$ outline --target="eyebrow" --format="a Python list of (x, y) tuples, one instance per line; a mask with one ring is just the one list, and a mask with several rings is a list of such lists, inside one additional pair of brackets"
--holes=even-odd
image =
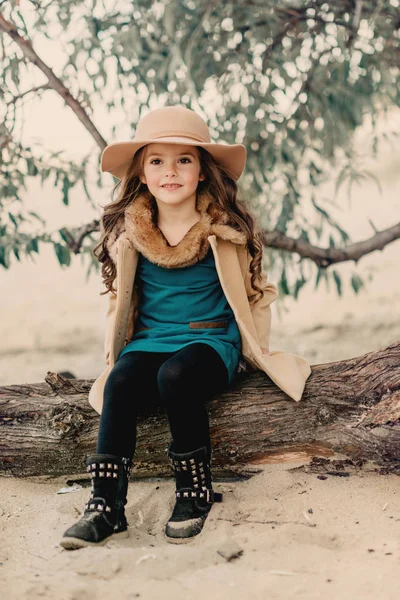
[[(177, 155), (179, 156), (188, 155), (194, 157), (195, 157), (194, 153), (190, 151), (186, 152), (182, 152)], [(153, 152), (147, 156), (147, 160), (148, 159), (152, 157), (158, 156), (162, 156), (164, 154), (160, 153), (155, 153)]]

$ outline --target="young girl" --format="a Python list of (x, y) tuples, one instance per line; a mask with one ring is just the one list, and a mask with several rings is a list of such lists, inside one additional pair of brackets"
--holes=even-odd
[(310, 367), (302, 357), (277, 351), (269, 352), (270, 306), (278, 293), (262, 268), (262, 244), (253, 219), (244, 202), (238, 199), (237, 180), (245, 167), (245, 146), (211, 143), (207, 125), (198, 114), (180, 105), (153, 110), (141, 119), (133, 141), (112, 144), (106, 147), (101, 157), (101, 168), (119, 178), (117, 199), (105, 207), (101, 220), (101, 240), (94, 250), (102, 265), (102, 273), (109, 299), (105, 344), (106, 368), (90, 389), (89, 402), (101, 414), (96, 453), (85, 460), (92, 479), (92, 493), (81, 519), (64, 533), (61, 545), (68, 549), (105, 543), (111, 537), (128, 535), (125, 513), (129, 476), (136, 445), (136, 421), (138, 413), (161, 405), (167, 413), (172, 439), (167, 451), (176, 482), (176, 502), (165, 531), (168, 540), (174, 542), (187, 540), (200, 533), (213, 503), (222, 501), (222, 495), (213, 491), (210, 464), (212, 451), (206, 402), (235, 382), (236, 373), (243, 369), (261, 369), (283, 390), (296, 401), (300, 401)]

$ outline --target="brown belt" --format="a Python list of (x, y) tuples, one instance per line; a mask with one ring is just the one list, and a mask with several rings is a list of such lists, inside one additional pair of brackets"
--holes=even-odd
[(190, 329), (207, 328), (223, 328), (227, 326), (227, 322), (225, 321), (215, 321), (213, 322), (190, 322), (189, 325)]
[[(189, 328), (192, 329), (215, 328), (225, 328), (227, 325), (227, 321), (204, 321), (202, 322), (190, 322), (189, 324)], [(138, 332), (142, 331), (152, 329), (148, 327), (140, 327), (134, 330)]]

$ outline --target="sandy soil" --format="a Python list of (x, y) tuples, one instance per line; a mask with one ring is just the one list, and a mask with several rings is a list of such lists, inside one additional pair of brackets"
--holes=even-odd
[(0, 508), (1, 522), (0, 583), (3, 597), (16, 598), (74, 600), (100, 600), (108, 598), (153, 600), (160, 598), (198, 599), (203, 598), (240, 600), (249, 595), (255, 599), (331, 599), (394, 600), (398, 598), (398, 574), (400, 555), (400, 478), (367, 472), (322, 480), (315, 474), (295, 471), (300, 462), (281, 465), (268, 465), (246, 482), (216, 482), (215, 488), (224, 492), (224, 502), (213, 506), (205, 527), (199, 538), (183, 546), (170, 545), (164, 538), (163, 527), (172, 507), (173, 485), (171, 480), (131, 481), (127, 509), (130, 537), (125, 540), (108, 542), (104, 547), (65, 551), (58, 544), (61, 534), (77, 517), (88, 496), (88, 488), (66, 494), (56, 494), (61, 484), (2, 479)]

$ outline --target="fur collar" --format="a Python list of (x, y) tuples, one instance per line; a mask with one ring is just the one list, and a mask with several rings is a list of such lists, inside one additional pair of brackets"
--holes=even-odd
[(112, 230), (106, 243), (110, 255), (115, 264), (117, 263), (117, 241), (122, 237), (126, 239), (142, 254), (150, 261), (162, 267), (169, 268), (185, 267), (196, 263), (205, 257), (209, 248), (208, 236), (213, 235), (236, 244), (246, 245), (246, 237), (244, 233), (237, 230), (229, 221), (229, 216), (209, 195), (202, 193), (197, 197), (197, 208), (200, 213), (200, 219), (187, 232), (181, 241), (175, 246), (170, 245), (157, 224), (157, 206), (154, 199), (149, 200), (146, 196), (142, 195), (135, 199), (125, 210), (124, 218), (118, 226)]

